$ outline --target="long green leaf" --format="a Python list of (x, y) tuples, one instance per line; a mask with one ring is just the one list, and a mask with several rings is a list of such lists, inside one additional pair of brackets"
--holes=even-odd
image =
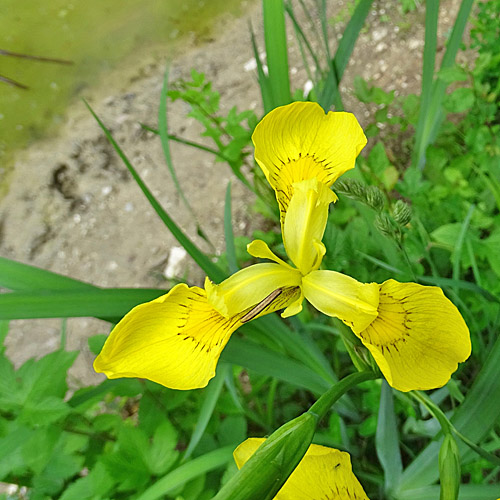
[(175, 186), (183, 202), (196, 224), (198, 234), (214, 249), (213, 245), (208, 237), (199, 223), (196, 215), (184, 193), (177, 176), (171, 155), (167, 119), (168, 113), (167, 106), (168, 80), (169, 72), (167, 67), (164, 76), (163, 84), (161, 92), (158, 113), (158, 131), (166, 163)]
[[(494, 500), (498, 498), (499, 492), (498, 485), (488, 485), (466, 484), (460, 486), (460, 490), (458, 500)], [(405, 492), (400, 494), (396, 497), (396, 500), (436, 500), (439, 498), (440, 490), (440, 486), (430, 486), (428, 487), (424, 487), (417, 490)]]
[(191, 439), (185, 452), (183, 458), (183, 462), (187, 460), (191, 455), (200, 441), (212, 415), (216, 404), (220, 396), (224, 382), (231, 369), (231, 365), (220, 363), (217, 368), (217, 375), (209, 383), (204, 392), (204, 400), (200, 410), (195, 428), (192, 434)]
[(425, 35), (425, 42), (423, 58), (422, 83), (422, 87), (420, 99), (420, 104), (419, 117), (416, 129), (414, 155), (415, 163), (419, 166), (422, 161), (425, 161), (425, 150), (427, 146), (426, 138), (429, 134), (432, 124), (428, 117), (434, 112), (428, 108), (431, 104), (433, 83), (435, 67), (435, 62), (437, 47), (437, 33), (439, 9), (439, 0), (430, 0), (426, 2)]
[(385, 492), (388, 493), (395, 489), (401, 477), (403, 468), (399, 445), (397, 424), (394, 406), (392, 390), (385, 380), (382, 384), (375, 441), (377, 455), (384, 471)]
[[(464, 401), (457, 409), (451, 418), (451, 421), (457, 429), (475, 443), (479, 443), (490, 431), (500, 417), (500, 337), (497, 337), (481, 370)], [(404, 493), (430, 485), (438, 479), (438, 469), (437, 464), (440, 442), (435, 441), (429, 444), (406, 469), (403, 473), (398, 492), (398, 499)], [(463, 460), (471, 452), (464, 443), (459, 442), (458, 446)]]
[(215, 450), (196, 458), (185, 464), (181, 465), (160, 479), (136, 499), (139, 500), (155, 500), (164, 497), (177, 488), (187, 483), (195, 478), (212, 470), (220, 468), (232, 460), (232, 455), (235, 445)]
[(287, 41), (286, 36), (284, 8), (283, 0), (263, 0), (263, 10), (265, 42), (270, 86), (273, 100), (272, 104), (273, 108), (290, 103), (292, 101), (290, 89), (288, 69)]
[(345, 29), (334, 57), (329, 66), (329, 72), (327, 76), (325, 86), (318, 100), (319, 104), (327, 111), (333, 103), (337, 111), (343, 109), (342, 102), (338, 90), (338, 86), (342, 78), (354, 48), (360, 32), (364, 25), (367, 16), (370, 11), (373, 0), (361, 0), (357, 5), (354, 12)]
[(96, 120), (110, 142), (122, 160), (136, 182), (144, 194), (155, 211), (178, 241), (195, 261), (213, 281), (218, 282), (222, 281), (227, 275), (205, 255), (184, 233), (180, 228), (162, 207), (142, 180), (133, 166), (114, 139), (109, 131), (87, 102), (84, 101), (87, 107)]
[(247, 341), (241, 339), (237, 337), (233, 337), (224, 350), (221, 356), (221, 360), (247, 368), (261, 374), (274, 377), (287, 382), (295, 386), (305, 388), (316, 394), (321, 394), (331, 386), (328, 383), (308, 367), (288, 357), (263, 346)]
[(141, 303), (152, 300), (164, 294), (163, 290), (145, 289), (111, 289), (67, 290), (44, 291), (38, 292), (13, 292), (0, 294), (0, 320), (46, 318), (85, 317), (102, 317), (120, 319), (132, 308)]
[[(443, 117), (442, 102), (448, 83), (439, 77), (434, 81), (434, 63), (436, 48), (437, 12), (439, 5), (438, 0), (429, 0), (426, 4), (426, 38), (424, 52), (424, 70), (422, 84), (422, 92), (419, 118), (416, 131), (413, 158), (413, 164), (422, 170), (425, 165), (427, 147), (434, 141)], [(440, 67), (441, 71), (453, 65), (462, 40), (463, 34), (474, 0), (462, 0), (452, 32), (447, 44), (447, 48)]]
[(239, 269), (236, 256), (232, 219), (231, 198), (231, 183), (229, 182), (226, 190), (224, 214), (224, 231), (226, 247), (226, 254), (230, 273), (232, 274), (236, 273)]
[(165, 160), (175, 186), (184, 204), (192, 215), (193, 211), (180, 185), (172, 160), (169, 141), (167, 118), (167, 105), (168, 83), (169, 71), (167, 66), (164, 76), (160, 97), (158, 112), (158, 132), (164, 155)]
[(264, 70), (263, 64), (262, 64), (256, 40), (256, 37), (252, 27), (251, 22), (249, 25), (249, 29), (251, 36), (251, 42), (255, 60), (256, 60), (258, 81), (261, 93), (262, 100), (265, 113), (267, 113), (273, 109), (273, 98), (270, 81)]
[(83, 282), (55, 273), (5, 258), (0, 257), (0, 287), (6, 288), (10, 290), (19, 291), (53, 290), (90, 289), (98, 288), (93, 285)]

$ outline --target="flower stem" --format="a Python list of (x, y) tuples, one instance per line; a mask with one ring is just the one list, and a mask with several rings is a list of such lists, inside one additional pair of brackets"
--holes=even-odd
[(379, 375), (370, 371), (364, 371), (362, 372), (354, 373), (342, 379), (321, 396), (311, 407), (307, 412), (313, 414), (317, 417), (318, 421), (322, 419), (337, 400), (353, 387), (363, 382), (379, 378)]

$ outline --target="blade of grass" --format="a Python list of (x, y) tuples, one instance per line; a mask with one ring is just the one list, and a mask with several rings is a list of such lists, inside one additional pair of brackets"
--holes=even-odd
[[(176, 142), (193, 147), (200, 150), (210, 153), (224, 161), (228, 163), (236, 177), (249, 189), (253, 192), (257, 194), (255, 190), (249, 182), (241, 172), (241, 171), (236, 168), (233, 168), (232, 164), (234, 163), (232, 159), (227, 157), (221, 152), (217, 150), (196, 142), (191, 141), (177, 136), (172, 134), (168, 134), (168, 139), (172, 141)], [(158, 135), (159, 131), (147, 125), (141, 123), (141, 128), (148, 131)]]
[(136, 499), (139, 500), (154, 500), (165, 497), (169, 493), (199, 476), (212, 470), (220, 468), (232, 460), (232, 453), (237, 444), (214, 450), (191, 460), (187, 463), (181, 465), (157, 481)]
[(269, 75), (269, 80), (272, 98), (272, 108), (290, 103), (292, 100), (290, 89), (288, 66), (287, 44), (285, 23), (284, 6), (283, 0), (263, 0), (263, 14), (265, 42)]
[(415, 133), (414, 163), (420, 168), (423, 168), (422, 162), (425, 162), (425, 150), (427, 146), (426, 139), (430, 131), (429, 129), (432, 125), (428, 118), (434, 111), (429, 109), (431, 103), (437, 46), (437, 33), (439, 9), (439, 0), (428, 0), (426, 4), (425, 31), (425, 41), (423, 57), (422, 82), (419, 116)]
[[(438, 130), (443, 116), (442, 101), (448, 84), (443, 79), (438, 78), (433, 82), (430, 76), (430, 82), (426, 80), (426, 93), (430, 92), (430, 98), (424, 95), (424, 79), (423, 77), (422, 97), (426, 99), (423, 106), (421, 102), (419, 119), (416, 132), (415, 146), (413, 160), (413, 164), (422, 170), (425, 165), (427, 147), (433, 142)], [(446, 50), (441, 63), (440, 70), (448, 68), (453, 65), (460, 46), (466, 24), (470, 14), (474, 0), (462, 0), (450, 37), (448, 41)], [(434, 4), (439, 2), (436, 0), (431, 0), (426, 3), (427, 7), (436, 8)], [(427, 47), (427, 16), (426, 18), (426, 46), (424, 49), (424, 72), (425, 70), (425, 51)], [(430, 43), (429, 51), (434, 48), (434, 58), (435, 56), (435, 44)], [(427, 85), (433, 84), (429, 92)], [(429, 60), (428, 64), (430, 64), (431, 55), (429, 52)], [(425, 79), (429, 79), (426, 74)], [(432, 25), (430, 30), (434, 29)], [(429, 36), (433, 35), (432, 31)]]
[[(288, 0), (285, 4), (285, 9), (292, 22), (299, 47), (301, 53), (301, 57), (309, 79), (313, 81), (317, 80), (320, 76), (322, 71), (319, 60), (308, 39), (296, 18), (292, 3)], [(315, 71), (316, 77), (313, 76), (310, 67), (306, 54), (307, 52), (313, 61), (315, 66)]]
[(354, 12), (345, 29), (333, 59), (329, 65), (329, 72), (326, 79), (326, 83), (318, 101), (321, 106), (327, 111), (334, 103), (336, 110), (342, 110), (343, 108), (341, 97), (338, 90), (338, 86), (342, 78), (354, 48), (360, 32), (364, 25), (367, 16), (370, 11), (373, 0), (361, 0), (356, 7)]
[(231, 369), (231, 365), (222, 363), (218, 365), (216, 376), (209, 382), (208, 386), (204, 391), (204, 400), (200, 409), (196, 425), (191, 437), (191, 439), (185, 452), (182, 461), (184, 462), (190, 457), (198, 444), (204, 433), (215, 408), (215, 406), (220, 396), (225, 379)]
[(399, 445), (398, 433), (396, 417), (394, 410), (394, 406), (392, 390), (385, 380), (382, 384), (377, 426), (375, 439), (377, 456), (382, 466), (384, 473), (385, 492), (390, 493), (396, 488), (400, 480), (403, 469)]
[(114, 139), (109, 131), (87, 102), (84, 101), (85, 104), (124, 163), (127, 168), (155, 211), (168, 228), (173, 235), (195, 261), (213, 281), (218, 282), (222, 281), (227, 275), (203, 253), (184, 233), (158, 202), (151, 192), (142, 180), (133, 166)]
[(0, 294), (0, 320), (46, 318), (83, 317), (115, 318), (119, 319), (135, 306), (144, 302), (152, 300), (164, 294), (166, 291), (150, 289), (111, 289), (75, 290), (65, 290), (34, 292), (13, 292)]
[(226, 191), (225, 199), (224, 218), (224, 229), (226, 248), (226, 252), (228, 263), (229, 270), (231, 274), (236, 273), (239, 269), (236, 256), (233, 228), (232, 223), (231, 200), (231, 184), (229, 181)]
[(453, 252), (453, 271), (452, 275), (454, 280), (459, 280), (460, 278), (461, 258), (463, 246), (465, 241), (466, 233), (468, 229), (475, 207), (475, 205), (471, 204), (464, 220), (461, 226), (459, 235), (455, 244)]
[(168, 85), (169, 69), (167, 65), (164, 75), (163, 83), (161, 91), (158, 112), (158, 133), (162, 147), (166, 163), (175, 186), (184, 204), (192, 216), (194, 217), (194, 213), (180, 185), (173, 163), (171, 155), (169, 140), (167, 118), (167, 105)]
[(265, 113), (267, 113), (273, 109), (273, 99), (270, 81), (264, 70), (260, 57), (257, 45), (255, 34), (252, 27), (251, 23), (249, 23), (249, 28), (251, 36), (251, 40), (255, 61), (256, 59), (258, 81), (261, 93), (262, 100)]

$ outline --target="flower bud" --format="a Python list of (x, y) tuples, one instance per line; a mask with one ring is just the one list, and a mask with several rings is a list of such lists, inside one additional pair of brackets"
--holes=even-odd
[(440, 486), (441, 486), (440, 495), (440, 500), (456, 500), (458, 497), (461, 473), (460, 468), (460, 460), (459, 451), (454, 437), (448, 433), (445, 437), (440, 449), (439, 456)]
[(317, 421), (316, 415), (307, 412), (288, 422), (275, 431), (258, 449), (238, 472), (226, 483), (213, 500), (265, 500), (274, 498), (282, 485), (298, 464), (308, 449), (315, 432)]

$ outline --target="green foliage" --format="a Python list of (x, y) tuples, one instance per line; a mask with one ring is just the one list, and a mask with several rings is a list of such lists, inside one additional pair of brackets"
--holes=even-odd
[(168, 95), (173, 102), (180, 99), (190, 105), (189, 116), (197, 120), (205, 128), (201, 135), (209, 138), (215, 143), (217, 153), (216, 161), (226, 161), (234, 172), (240, 179), (243, 175), (241, 169), (246, 162), (248, 152), (243, 150), (251, 143), (251, 135), (257, 122), (256, 114), (249, 110), (240, 112), (233, 106), (225, 116), (221, 116), (220, 103), (220, 94), (212, 88), (211, 82), (205, 81), (205, 75), (193, 69), (191, 73), (191, 81), (181, 80), (172, 83)]

